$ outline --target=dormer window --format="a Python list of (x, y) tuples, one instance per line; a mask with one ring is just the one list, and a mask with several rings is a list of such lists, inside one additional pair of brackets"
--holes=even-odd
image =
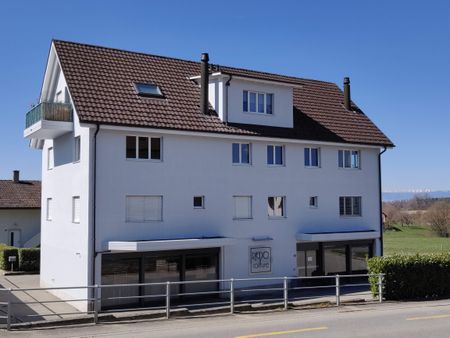
[(273, 94), (269, 93), (256, 92), (244, 90), (243, 93), (243, 111), (246, 112), (264, 114), (273, 114)]
[(159, 86), (155, 84), (149, 83), (135, 83), (135, 86), (137, 91), (140, 96), (163, 98), (164, 96)]

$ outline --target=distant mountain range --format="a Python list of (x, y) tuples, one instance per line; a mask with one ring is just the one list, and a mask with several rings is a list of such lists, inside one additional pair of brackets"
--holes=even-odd
[(431, 191), (429, 192), (384, 192), (382, 193), (382, 197), (383, 201), (390, 202), (388, 201), (408, 200), (412, 198), (417, 195), (419, 195), (424, 196), (424, 195), (428, 196), (432, 198), (439, 198), (446, 197), (450, 198), (450, 191)]

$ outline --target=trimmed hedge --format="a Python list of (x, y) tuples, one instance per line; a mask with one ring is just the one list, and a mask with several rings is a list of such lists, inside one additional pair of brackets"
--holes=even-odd
[(39, 271), (40, 267), (40, 249), (36, 248), (21, 248), (17, 251), (19, 251), (19, 267), (21, 271)]
[(0, 269), (5, 270), (10, 270), (11, 268), (11, 264), (9, 261), (9, 257), (12, 256), (16, 256), (16, 262), (14, 262), (14, 270), (18, 270), (19, 257), (18, 253), (18, 249), (13, 247), (7, 247), (1, 250), (0, 251)]
[[(385, 274), (384, 280), (383, 293), (384, 298), (388, 300), (406, 300), (429, 299), (446, 298), (450, 297), (450, 252), (445, 254), (411, 255), (398, 255), (386, 257), (375, 257), (368, 259), (368, 270), (370, 274)], [(378, 296), (377, 278), (368, 278), (371, 285), (371, 289), (374, 296)]]

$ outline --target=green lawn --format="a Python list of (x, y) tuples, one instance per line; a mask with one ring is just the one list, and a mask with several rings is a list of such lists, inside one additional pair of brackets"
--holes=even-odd
[(387, 255), (400, 254), (431, 253), (450, 252), (450, 238), (442, 238), (437, 236), (428, 228), (424, 226), (415, 226), (398, 226), (397, 229), (401, 231), (386, 231), (384, 234), (384, 254)]

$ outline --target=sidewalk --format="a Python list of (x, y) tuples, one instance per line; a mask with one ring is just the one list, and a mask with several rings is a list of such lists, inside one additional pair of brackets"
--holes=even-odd
[[(76, 318), (85, 315), (57, 315), (57, 313), (77, 313), (78, 310), (64, 302), (46, 303), (41, 303), (45, 301), (58, 301), (59, 299), (47, 291), (38, 290), (34, 291), (28, 291), (12, 292), (11, 297), (13, 319), (13, 323), (48, 320)], [(31, 275), (20, 275), (0, 276), (0, 288), (35, 288), (39, 287), (39, 275), (35, 274)], [(9, 292), (0, 292), (0, 302), (7, 302)], [(6, 315), (6, 306), (1, 306), (0, 310), (1, 316)], [(36, 302), (33, 304), (15, 304), (13, 303)], [(0, 322), (5, 324), (5, 319), (1, 319)]]
[[(93, 323), (93, 315), (80, 312), (65, 302), (41, 303), (45, 301), (60, 301), (57, 297), (46, 291), (37, 290), (35, 291), (21, 291), (13, 292), (11, 303), (33, 302), (33, 304), (16, 304), (12, 305), (13, 324), (26, 323), (35, 322), (36, 325), (52, 325), (85, 322)], [(336, 301), (335, 287), (325, 289), (315, 290), (290, 290), (289, 295), (289, 308), (313, 308), (334, 306)], [(215, 299), (204, 299), (199, 303), (211, 301), (211, 303), (224, 300), (224, 304), (206, 304), (198, 306), (199, 301), (195, 298), (191, 301), (178, 303), (174, 301), (171, 308), (171, 316), (189, 316), (208, 315), (216, 313), (226, 313), (231, 310), (227, 298), (221, 300)], [(260, 296), (260, 300), (255, 300), (254, 295), (242, 296), (237, 292), (235, 302), (235, 312), (247, 312), (264, 311), (283, 308), (283, 303), (280, 299), (280, 292), (265, 293)], [(148, 309), (142, 310), (137, 309), (133, 311), (115, 310), (98, 315), (102, 322), (137, 319), (158, 318), (165, 317), (165, 309)], [(14, 276), (0, 276), (0, 288), (39, 288), (39, 275), (16, 275)], [(353, 288), (341, 287), (341, 303), (353, 303), (373, 302), (372, 294), (365, 288), (357, 287)], [(0, 293), (0, 302), (6, 302), (7, 298), (4, 293)], [(2, 306), (0, 310), (0, 316), (6, 315), (6, 307)], [(6, 319), (0, 319), (0, 324), (6, 324)]]

